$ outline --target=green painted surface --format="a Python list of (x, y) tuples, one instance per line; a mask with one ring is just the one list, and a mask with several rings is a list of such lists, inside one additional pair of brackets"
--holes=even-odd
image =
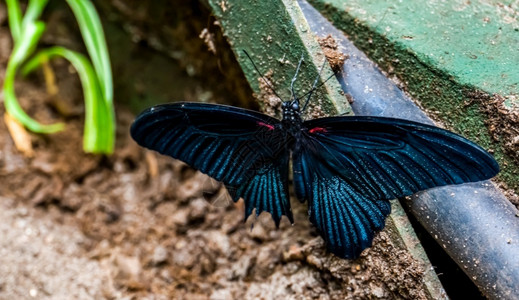
[[(283, 100), (290, 100), (290, 83), (301, 55), (304, 55), (304, 62), (295, 85), (296, 94), (301, 95), (309, 90), (321, 67), (324, 57), (317, 42), (311, 33), (297, 2), (288, 0), (266, 1), (244, 1), (210, 0), (208, 2), (214, 14), (222, 26), (223, 32), (235, 53), (248, 81), (255, 93), (260, 93), (259, 79), (260, 75), (255, 71), (252, 64), (242, 51), (245, 50), (250, 54), (254, 62), (263, 74), (267, 74), (277, 92)], [(351, 109), (346, 99), (341, 93), (341, 88), (338, 82), (333, 78), (323, 86), (312, 100), (313, 105), (318, 103), (324, 113), (333, 115), (347, 113), (351, 113)], [(332, 72), (327, 64), (323, 71), (322, 78), (327, 78)]]
[(379, 64), (381, 68), (400, 79), (411, 96), (416, 99), (435, 117), (442, 120), (451, 129), (477, 142), (487, 149), (491, 149), (503, 169), (498, 177), (519, 192), (519, 164), (505, 153), (503, 144), (492, 140), (485, 122), (487, 117), (483, 110), (489, 97), (477, 97), (482, 93), (488, 95), (498, 94), (514, 100), (519, 92), (519, 71), (517, 67), (519, 60), (519, 22), (517, 18), (517, 5), (510, 7), (490, 1), (413, 1), (353, 0), (349, 1), (329, 0), (309, 0), (312, 4), (334, 23), (336, 27), (344, 31), (358, 47)]
[(519, 3), (515, 5), (516, 9), (506, 7), (506, 1), (470, 1), (460, 0), (440, 1), (436, 0), (420, 1), (403, 0), (405, 1), (359, 0), (353, 1), (327, 0), (322, 1), (344, 11), (393, 43), (397, 44), (401, 50), (413, 53), (425, 64), (434, 66), (438, 71), (448, 73), (456, 82), (475, 86), (487, 92), (507, 95), (519, 93), (519, 21), (517, 16)]

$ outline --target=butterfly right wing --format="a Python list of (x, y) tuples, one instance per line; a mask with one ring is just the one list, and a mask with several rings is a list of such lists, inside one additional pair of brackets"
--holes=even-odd
[(492, 156), (475, 144), (451, 132), (435, 127), (405, 120), (375, 117), (329, 117), (307, 121), (293, 153), (294, 186), (298, 198), (303, 201), (308, 200), (310, 221), (315, 225), (325, 240), (330, 251), (341, 257), (356, 258), (364, 248), (370, 246), (375, 232), (381, 230), (390, 211), (390, 204), (388, 200), (412, 194), (422, 190), (439, 186), (484, 180), (495, 176), (499, 171), (499, 166)]
[(132, 124), (131, 133), (134, 140), (140, 145), (180, 160), (225, 184), (235, 202), (241, 197), (245, 200), (247, 218), (255, 207), (257, 216), (263, 211), (270, 212), (277, 225), (283, 214), (292, 219), (288, 195), (288, 150), (285, 143), (283, 132), (279, 130), (279, 120), (257, 112), (229, 106), (199, 103), (176, 103), (156, 106), (141, 113)]
[(317, 229), (325, 241), (328, 250), (340, 257), (351, 259), (357, 258), (364, 249), (371, 246), (374, 234), (384, 228), (386, 218), (392, 210), (389, 201), (370, 198), (356, 190), (349, 181), (344, 178), (340, 172), (329, 165), (319, 156), (327, 150), (321, 148), (316, 141), (303, 136), (301, 140), (305, 147), (301, 147), (293, 153), (294, 187), (298, 198), (302, 201), (308, 200), (308, 213), (310, 221)]

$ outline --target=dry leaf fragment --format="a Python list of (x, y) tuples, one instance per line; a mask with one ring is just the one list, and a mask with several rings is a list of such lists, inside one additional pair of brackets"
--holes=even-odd
[(33, 157), (34, 155), (30, 134), (26, 130), (24, 126), (6, 112), (4, 115), (4, 121), (6, 125), (16, 147), (20, 152), (27, 157)]
[(155, 178), (158, 174), (159, 173), (158, 164), (157, 160), (153, 153), (149, 151), (146, 151), (145, 153), (145, 157), (148, 167), (150, 176), (153, 178)]

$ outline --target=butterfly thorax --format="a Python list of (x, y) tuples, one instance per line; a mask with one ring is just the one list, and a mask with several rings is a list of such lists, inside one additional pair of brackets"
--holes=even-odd
[(299, 132), (302, 125), (302, 121), (301, 116), (299, 103), (296, 99), (292, 101), (286, 101), (282, 103), (283, 115), (282, 124), (285, 129), (293, 136)]

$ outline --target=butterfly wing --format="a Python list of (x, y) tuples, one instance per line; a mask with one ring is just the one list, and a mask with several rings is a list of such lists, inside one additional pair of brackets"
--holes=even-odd
[(284, 142), (285, 137), (279, 128), (280, 124), (279, 120), (257, 112), (229, 106), (198, 103), (175, 103), (156, 106), (141, 113), (132, 124), (131, 133), (134, 140), (140, 145), (180, 160), (225, 184), (235, 201), (243, 196), (246, 207), (246, 218), (255, 207), (257, 216), (264, 210), (270, 213), (278, 225), (282, 215), (292, 218), (287, 192), (288, 173), (287, 175), (289, 153)]
[(358, 256), (362, 250), (371, 244), (374, 233), (384, 227), (384, 220), (391, 210), (388, 200), (413, 194), (421, 190), (439, 186), (484, 180), (494, 176), (500, 171), (496, 161), (482, 148), (466, 139), (451, 132), (435, 127), (405, 120), (375, 117), (331, 117), (311, 120), (304, 123), (305, 127), (293, 154), (294, 166), (294, 182), (297, 196), (302, 201), (308, 200), (310, 219), (324, 237), (330, 250), (341, 257), (353, 258)]

